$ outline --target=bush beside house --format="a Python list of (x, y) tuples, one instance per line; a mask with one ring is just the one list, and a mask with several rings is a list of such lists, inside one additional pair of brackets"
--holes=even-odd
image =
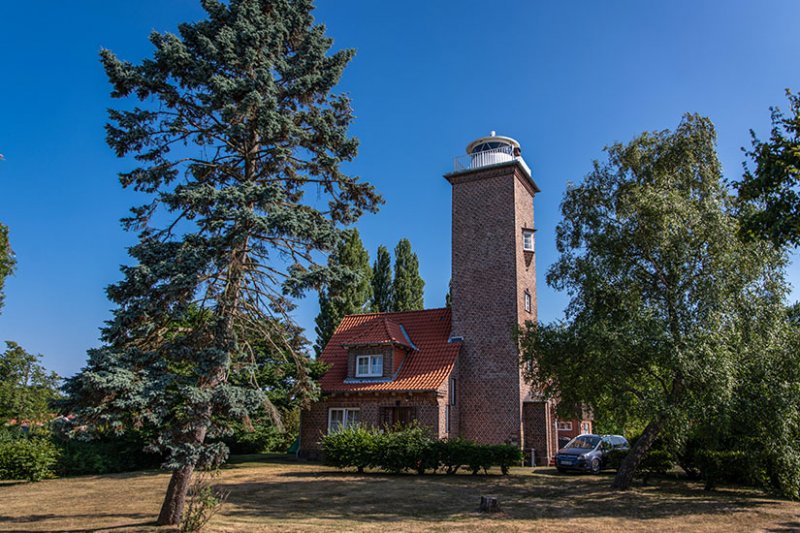
[(468, 469), (472, 474), (487, 473), (490, 468), (497, 466), (505, 476), (512, 465), (520, 465), (522, 458), (520, 450), (513, 445), (482, 445), (460, 438), (439, 440), (431, 437), (426, 429), (418, 426), (403, 427), (385, 431), (361, 426), (353, 426), (322, 436), (321, 444), (325, 463), (338, 468), (354, 468), (361, 473), (367, 468), (376, 468), (389, 473), (414, 472), (421, 475), (427, 472), (443, 471), (447, 474), (454, 474), (461, 468)]

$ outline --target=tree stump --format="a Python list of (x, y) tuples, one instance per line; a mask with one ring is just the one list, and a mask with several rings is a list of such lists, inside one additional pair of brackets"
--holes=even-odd
[(497, 497), (493, 496), (481, 496), (480, 504), (479, 508), (480, 512), (500, 512), (500, 506)]

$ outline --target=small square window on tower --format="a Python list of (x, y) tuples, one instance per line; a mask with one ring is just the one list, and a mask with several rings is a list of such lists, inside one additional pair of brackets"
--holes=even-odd
[(529, 230), (525, 229), (527, 230), (523, 230), (523, 251), (534, 251), (533, 231)]
[(532, 309), (532, 299), (530, 291), (526, 289), (524, 292), (524, 308), (526, 312), (530, 313)]

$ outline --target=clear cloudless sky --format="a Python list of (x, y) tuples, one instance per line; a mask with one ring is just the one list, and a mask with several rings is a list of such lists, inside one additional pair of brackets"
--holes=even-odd
[[(336, 46), (358, 49), (338, 88), (350, 94), (357, 117), (350, 131), (361, 139), (360, 155), (347, 169), (375, 184), (387, 202), (378, 214), (364, 217), (357, 225), (372, 256), (380, 243), (393, 247), (400, 238), (408, 237), (420, 258), (427, 307), (442, 307), (450, 274), (450, 190), (443, 176), (468, 142), (493, 130), (518, 139), (542, 193), (536, 197), (538, 292), (541, 320), (560, 318), (567, 298), (546, 286), (543, 275), (555, 258), (554, 230), (559, 218), (559, 203), (568, 182), (580, 180), (609, 143), (628, 140), (642, 131), (674, 128), (685, 111), (709, 116), (717, 127), (719, 152), (727, 179), (739, 179), (751, 127), (763, 138), (769, 131), (769, 106), (785, 104), (784, 88), (800, 89), (800, 1), (636, 1), (430, 1), (319, 0), (315, 18), (326, 24)], [(103, 289), (120, 278), (119, 266), (128, 261), (126, 248), (134, 242), (117, 221), (141, 199), (120, 187), (115, 174), (130, 167), (104, 144), (106, 109), (115, 104), (97, 56), (103, 46), (136, 63), (153, 52), (146, 36), (153, 30), (174, 32), (178, 24), (204, 16), (197, 0), (77, 1), (5, 2), (0, 15), (0, 154), (0, 221), (7, 223), (18, 262), (17, 273), (6, 282), (6, 305), (0, 316), (0, 340), (15, 340), (30, 351), (42, 353), (47, 367), (68, 376), (80, 369), (112, 307)], [(295, 316), (312, 340), (317, 295), (301, 300)], [(788, 270), (794, 286), (800, 283), (798, 260)]]

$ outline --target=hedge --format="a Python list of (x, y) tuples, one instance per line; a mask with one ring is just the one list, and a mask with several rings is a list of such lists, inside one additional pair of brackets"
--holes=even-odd
[(477, 474), (482, 470), (485, 474), (492, 466), (499, 466), (504, 475), (508, 473), (510, 466), (519, 465), (522, 459), (521, 451), (513, 445), (482, 445), (460, 438), (440, 440), (432, 438), (425, 428), (418, 426), (404, 427), (386, 431), (360, 426), (354, 426), (323, 436), (320, 442), (326, 464), (340, 468), (354, 468), (361, 473), (367, 468), (377, 468), (386, 472), (395, 473), (410, 471), (423, 474), (427, 471), (435, 472), (440, 470), (448, 474), (455, 474), (460, 468), (466, 468), (473, 474)]

